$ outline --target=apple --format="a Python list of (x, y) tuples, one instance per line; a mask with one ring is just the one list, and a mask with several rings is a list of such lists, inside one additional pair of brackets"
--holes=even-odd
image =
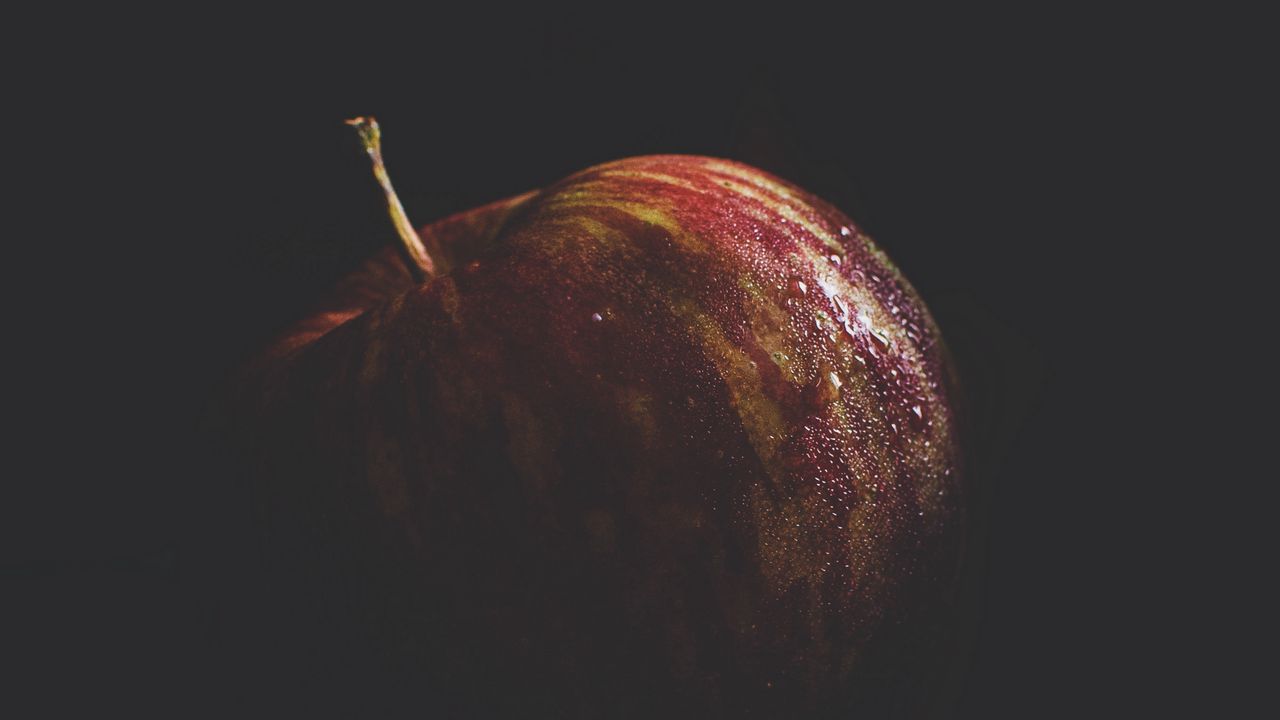
[(361, 647), (363, 673), (386, 673), (477, 713), (625, 716), (682, 713), (793, 715), (828, 707), (850, 708), (931, 664), (960, 563), (966, 501), (953, 372), (938, 329), (912, 285), (860, 228), (836, 208), (784, 180), (735, 161), (691, 156), (634, 157), (588, 168), (550, 186), (412, 230), (385, 173), (376, 122), (356, 119), (403, 241), (373, 257), (253, 362), (237, 385), (229, 418), (248, 477), (261, 492), (265, 562), (290, 590), (285, 622), (346, 631), (317, 654)]

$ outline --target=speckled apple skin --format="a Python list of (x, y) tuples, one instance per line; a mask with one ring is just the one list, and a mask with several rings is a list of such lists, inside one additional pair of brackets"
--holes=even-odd
[(959, 568), (965, 501), (952, 372), (938, 329), (904, 276), (850, 219), (827, 203), (776, 177), (732, 161), (692, 156), (651, 156), (599, 164), (547, 188), (446, 219), (422, 231), (447, 257), (450, 271), (418, 285), (392, 247), (375, 257), (263, 355), (240, 386), (241, 428), (278, 535), (304, 526), (318, 566), (339, 565), (382, 634), (419, 662), (426, 683), (485, 705), (487, 688), (524, 698), (515, 708), (556, 707), (568, 714), (616, 716), (668, 710), (762, 716), (852, 703), (920, 663)]

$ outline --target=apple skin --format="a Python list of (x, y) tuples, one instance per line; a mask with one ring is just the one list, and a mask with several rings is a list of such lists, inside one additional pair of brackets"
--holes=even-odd
[(650, 156), (597, 165), (544, 189), (461, 214), (422, 229), (423, 239), (452, 269), (417, 284), (393, 247), (375, 256), (251, 365), (238, 385), (229, 417), (249, 481), (261, 492), (265, 563), (293, 581), (290, 603), (311, 605), (316, 627), (345, 624), (368, 648), (396, 648), (384, 665), (464, 709), (523, 714), (542, 709), (570, 715), (643, 716), (656, 712), (775, 715), (851, 707), (930, 663), (960, 564), (966, 502), (952, 368), (936, 326), (911, 285), (849, 218), (827, 203), (767, 173), (732, 161), (690, 156)]

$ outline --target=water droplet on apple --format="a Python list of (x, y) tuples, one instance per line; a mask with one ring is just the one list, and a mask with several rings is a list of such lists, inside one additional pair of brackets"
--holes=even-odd
[(837, 318), (842, 321), (847, 318), (847, 307), (839, 295), (832, 295), (831, 298), (833, 305), (837, 313)]
[(877, 328), (871, 328), (869, 332), (873, 341), (881, 351), (887, 351), (890, 346), (889, 338), (881, 331)]
[(845, 237), (849, 237), (853, 234), (851, 228), (847, 226), (841, 226), (840, 231), (841, 236)]
[(787, 289), (787, 297), (793, 299), (798, 299), (806, 296), (808, 289), (807, 284), (797, 277), (791, 277), (788, 282)]
[(844, 383), (839, 376), (824, 363), (825, 369), (818, 376), (814, 384), (806, 388), (804, 392), (805, 397), (812, 407), (820, 409), (840, 398), (840, 389)]
[(927, 426), (924, 409), (920, 404), (914, 404), (910, 410), (909, 419), (916, 430), (920, 431), (924, 430)]
[(842, 258), (837, 254), (832, 254), (829, 258), (830, 262), (834, 265), (839, 266), (842, 264)]
[(600, 322), (603, 320), (603, 316), (600, 313), (596, 312), (591, 315), (591, 320), (594, 322)]

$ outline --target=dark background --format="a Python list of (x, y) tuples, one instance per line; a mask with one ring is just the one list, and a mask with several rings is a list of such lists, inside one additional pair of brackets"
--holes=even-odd
[[(24, 281), (63, 289), (22, 295), (15, 322), (30, 333), (21, 354), (33, 380), (12, 390), (33, 434), (19, 451), (33, 469), (6, 510), (7, 645), (25, 668), (15, 684), (49, 707), (82, 700), (181, 715), (220, 695), (230, 659), (217, 649), (218, 608), (202, 591), (199, 561), (217, 535), (221, 512), (199, 460), (199, 420), (227, 373), (355, 263), (395, 237), (347, 117), (372, 113), (382, 121), (388, 166), (414, 224), (546, 184), (592, 163), (649, 152), (700, 153), (741, 159), (793, 180), (845, 209), (876, 238), (925, 297), (959, 360), (970, 399), (980, 515), (974, 621), (959, 652), (943, 716), (982, 717), (1142, 709), (1189, 693), (1164, 674), (1195, 630), (1168, 621), (1145, 587), (1172, 562), (1148, 518), (1185, 485), (1152, 462), (1166, 405), (1153, 398), (1176, 371), (1130, 358), (1126, 349), (1164, 331), (1147, 311), (1174, 249), (1155, 221), (1148, 179), (1182, 163), (1185, 136), (1151, 111), (1184, 76), (1149, 49), (1168, 34), (1160, 20), (996, 13), (906, 17), (697, 19), (636, 9), (613, 17), (437, 18), (424, 22), (394, 17), (147, 16), (164, 31), (89, 30), (28, 57), (72, 79), (43, 87), (11, 138), (39, 163), (30, 176), (43, 222), (29, 233), (49, 250)], [(24, 310), (31, 305), (59, 319), (51, 324)]]

